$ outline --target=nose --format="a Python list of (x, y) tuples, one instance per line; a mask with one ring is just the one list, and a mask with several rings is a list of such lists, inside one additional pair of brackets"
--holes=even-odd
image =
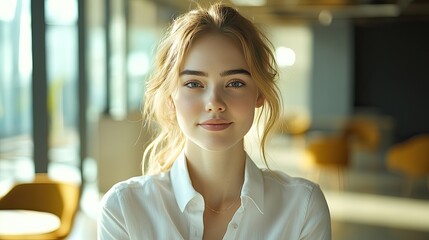
[(226, 109), (226, 105), (224, 101), (223, 102), (222, 94), (218, 92), (220, 91), (214, 90), (209, 93), (208, 99), (206, 103), (205, 110), (208, 112), (224, 112)]

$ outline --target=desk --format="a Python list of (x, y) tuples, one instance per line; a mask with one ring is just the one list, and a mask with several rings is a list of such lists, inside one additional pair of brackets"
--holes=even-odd
[(50, 232), (54, 231), (60, 227), (60, 219), (55, 215), (50, 213), (34, 211), (24, 210), (0, 210), (0, 235), (23, 235), (38, 234)]

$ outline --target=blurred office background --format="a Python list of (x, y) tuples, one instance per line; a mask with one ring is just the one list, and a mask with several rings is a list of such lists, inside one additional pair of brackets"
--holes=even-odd
[[(252, 0), (230, 0), (225, 2), (234, 6), (260, 26), (273, 43), (280, 71), (279, 84), (284, 99), (284, 112), (281, 125), (268, 143), (270, 167), (296, 176), (305, 177), (319, 183), (326, 195), (333, 219), (333, 239), (429, 239), (429, 84), (429, 2), (425, 0)], [(170, 21), (196, 4), (185, 0), (0, 0), (0, 197), (15, 183), (30, 181), (36, 173), (48, 173), (52, 178), (81, 184), (83, 190), (80, 207), (70, 239), (95, 239), (97, 207), (100, 197), (116, 182), (141, 174), (141, 158), (144, 147), (151, 135), (151, 129), (142, 128), (140, 112), (145, 82), (152, 67), (154, 50)], [(250, 155), (263, 167), (259, 153), (251, 151), (255, 138), (250, 137), (247, 143)], [(204, 5), (210, 1), (197, 1)]]

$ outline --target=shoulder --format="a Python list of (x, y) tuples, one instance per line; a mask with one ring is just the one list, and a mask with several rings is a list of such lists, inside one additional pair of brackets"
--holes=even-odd
[(288, 202), (292, 202), (296, 201), (304, 204), (311, 205), (315, 203), (326, 205), (326, 201), (323, 192), (318, 184), (306, 179), (298, 177), (293, 177), (281, 171), (277, 171), (263, 170), (264, 184), (265, 192), (270, 195)]
[(154, 193), (158, 193), (163, 190), (170, 188), (171, 184), (170, 178), (168, 173), (162, 173), (157, 175), (141, 176), (133, 177), (127, 180), (123, 181), (117, 183), (108, 190), (104, 195), (101, 201), (102, 205), (109, 205), (109, 201), (112, 204), (117, 204), (117, 203), (125, 200), (129, 201), (134, 198), (142, 198), (150, 196), (152, 198), (154, 197)]
[(319, 185), (309, 180), (303, 178), (297, 177), (293, 177), (281, 171), (275, 171), (264, 169), (262, 171), (266, 187), (278, 188), (280, 190), (303, 189), (301, 190), (306, 191), (312, 192), (314, 188), (319, 188)]
[(158, 220), (168, 222), (169, 216), (166, 209), (170, 208), (174, 208), (174, 197), (172, 193), (171, 183), (169, 173), (163, 173), (158, 175), (134, 177), (116, 184), (108, 191), (104, 195), (99, 205), (98, 227), (100, 234), (100, 239), (138, 239), (134, 236), (148, 236), (151, 240), (157, 237), (149, 237), (154, 234), (155, 224)]
[(300, 227), (301, 231), (300, 235), (302, 239), (331, 239), (331, 221), (329, 208), (323, 192), (318, 184), (306, 179), (297, 177), (292, 177), (283, 172), (265, 170), (263, 172), (266, 189), (271, 189), (271, 196), (266, 196), (274, 206), (282, 206), (283, 211), (289, 211), (293, 214), (291, 216)]
[(330, 225), (330, 215), (328, 205), (324, 195), (319, 185), (307, 179), (296, 177), (292, 177), (285, 173), (284, 172), (276, 171), (263, 170), (265, 193), (266, 191), (266, 200), (276, 206), (282, 205), (284, 210), (291, 209), (295, 212), (294, 216), (301, 216), (302, 225), (316, 224), (322, 233), (329, 233)]

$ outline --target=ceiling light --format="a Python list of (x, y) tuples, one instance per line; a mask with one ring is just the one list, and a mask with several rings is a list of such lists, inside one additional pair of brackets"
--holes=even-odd
[(294, 51), (290, 48), (284, 47), (278, 47), (276, 50), (276, 60), (279, 66), (279, 67), (283, 67), (290, 66), (294, 65), (296, 59), (296, 55)]
[(332, 13), (330, 11), (326, 10), (322, 10), (319, 14), (318, 16), (319, 22), (323, 25), (328, 26), (332, 23), (333, 17)]
[(266, 0), (231, 0), (232, 3), (236, 5), (243, 6), (262, 6), (266, 5)]

